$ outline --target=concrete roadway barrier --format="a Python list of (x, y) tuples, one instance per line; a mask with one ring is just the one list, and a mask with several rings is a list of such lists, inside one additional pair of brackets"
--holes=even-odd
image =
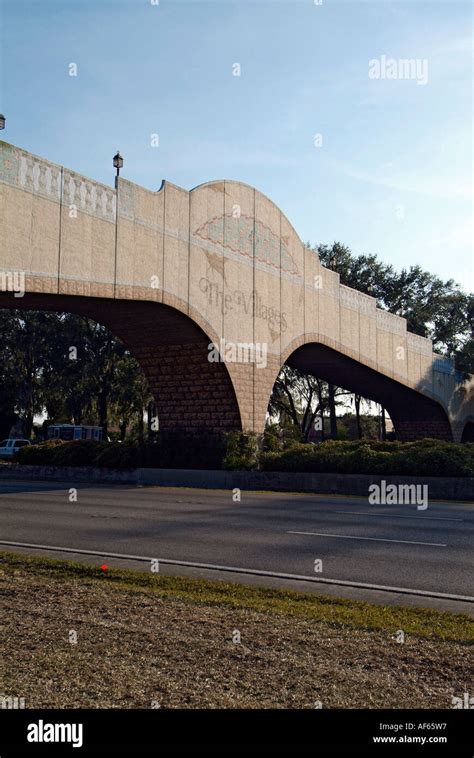
[(230, 489), (237, 488), (248, 490), (339, 494), (367, 497), (369, 486), (385, 481), (387, 485), (428, 485), (428, 499), (474, 501), (474, 477), (448, 477), (398, 476), (358, 474), (333, 474), (285, 472), (239, 471), (176, 469), (142, 468), (130, 470), (103, 469), (88, 467), (68, 467), (12, 465), (0, 465), (0, 480), (40, 480), (139, 485), (145, 486), (190, 487), (216, 489)]

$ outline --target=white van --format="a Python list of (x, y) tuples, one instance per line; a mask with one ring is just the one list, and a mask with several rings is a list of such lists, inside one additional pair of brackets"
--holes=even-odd
[(6, 439), (0, 442), (0, 458), (10, 458), (14, 456), (22, 447), (30, 445), (32, 443), (28, 440), (24, 439), (20, 439), (10, 438), (11, 439)]

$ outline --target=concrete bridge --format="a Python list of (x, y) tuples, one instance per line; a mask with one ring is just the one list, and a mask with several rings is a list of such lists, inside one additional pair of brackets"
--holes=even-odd
[[(378, 402), (386, 408), (401, 440), (427, 436), (458, 440), (471, 433), (474, 420), (474, 382), (461, 383), (451, 363), (433, 354), (431, 341), (406, 331), (406, 320), (376, 308), (375, 299), (340, 284), (338, 274), (323, 267), (316, 254), (305, 247), (287, 218), (273, 202), (253, 187), (234, 181), (212, 181), (188, 191), (165, 181), (156, 193), (119, 177), (113, 189), (4, 142), (0, 144), (0, 307), (65, 311), (83, 314), (105, 325), (125, 343), (141, 364), (156, 397), (161, 427), (263, 430), (271, 389), (285, 362)], [(15, 276), (24, 283), (24, 296), (15, 297)]]

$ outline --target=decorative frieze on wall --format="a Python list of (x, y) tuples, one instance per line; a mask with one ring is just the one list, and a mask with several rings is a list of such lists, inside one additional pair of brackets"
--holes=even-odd
[(75, 205), (78, 211), (90, 214), (111, 222), (115, 222), (115, 214), (116, 194), (114, 189), (91, 180), (68, 170), (62, 171), (61, 166), (51, 163), (5, 143), (0, 143), (0, 181), (57, 203), (61, 202), (61, 185), (63, 185), (63, 204), (68, 206)]
[(112, 188), (93, 182), (88, 179), (65, 169), (63, 180), (63, 204), (68, 206), (75, 205), (79, 212), (84, 212), (98, 217), (111, 222), (115, 222), (116, 214), (116, 192)]
[(432, 353), (432, 345), (431, 340), (409, 332), (407, 334), (407, 348), (427, 356), (431, 357)]
[(376, 307), (376, 299), (366, 295), (344, 285), (340, 285), (340, 295), (341, 305), (347, 308), (369, 315), (375, 315)]
[(407, 332), (405, 319), (378, 308), (377, 307), (376, 314), (377, 328), (386, 331), (397, 334), (401, 336), (405, 336)]
[(39, 159), (35, 156), (5, 143), (0, 143), (0, 181), (13, 186), (49, 199), (56, 202), (60, 202), (61, 192), (61, 167), (44, 160)]
[(18, 187), (55, 201), (59, 202), (61, 194), (61, 168), (52, 164), (37, 160), (32, 156), (23, 154), (19, 156), (18, 179)]

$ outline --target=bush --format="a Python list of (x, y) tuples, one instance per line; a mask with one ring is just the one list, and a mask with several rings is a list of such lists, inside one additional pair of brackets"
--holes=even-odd
[(22, 447), (14, 457), (14, 461), (26, 465), (53, 465), (52, 461), (55, 449), (65, 444), (62, 440), (54, 439), (38, 444)]
[(84, 466), (118, 469), (128, 469), (140, 466), (164, 468), (175, 468), (220, 469), (225, 452), (225, 435), (206, 430), (200, 430), (190, 433), (179, 430), (162, 430), (156, 434), (155, 440), (141, 446), (136, 442), (130, 441), (122, 442), (100, 442), (88, 440), (72, 441), (53, 440), (29, 447), (22, 448), (17, 456), (18, 463), (25, 465)]
[(140, 453), (141, 465), (147, 467), (170, 468), (203, 469), (221, 469), (225, 451), (225, 437), (223, 433), (215, 432), (204, 428), (189, 432), (178, 429), (162, 430), (156, 434), (155, 440), (147, 443), (142, 447)]
[(100, 442), (89, 440), (79, 440), (75, 441), (69, 441), (57, 447), (53, 453), (53, 465), (60, 466), (94, 466), (96, 457), (101, 448), (109, 443)]
[[(153, 441), (140, 446), (134, 442), (113, 443), (89, 441), (69, 441), (53, 440), (22, 448), (15, 459), (23, 465), (82, 466), (118, 469), (131, 469), (139, 466), (163, 468), (250, 470), (326, 473), (437, 476), (474, 476), (474, 443), (459, 444), (430, 439), (412, 442), (384, 442), (365, 440), (350, 441), (332, 440), (316, 445), (293, 441), (290, 447), (283, 447), (284, 443), (271, 433), (262, 439), (252, 433), (231, 432), (225, 435), (201, 429), (191, 433), (180, 430), (161, 430)], [(263, 450), (258, 449), (261, 441)]]
[(226, 439), (226, 453), (222, 464), (224, 469), (231, 470), (251, 470), (257, 468), (259, 455), (258, 440), (257, 434), (252, 433), (232, 432), (227, 434)]
[(133, 469), (140, 465), (140, 459), (139, 450), (137, 444), (129, 442), (113, 442), (109, 443), (101, 443), (101, 448), (97, 450), (94, 459), (94, 466), (101, 468), (124, 469)]
[(342, 441), (327, 441), (317, 445), (299, 444), (290, 449), (279, 452), (262, 453), (260, 457), (260, 469), (268, 471), (280, 471), (326, 473), (357, 473), (366, 474), (444, 476), (474, 476), (474, 445), (454, 443), (437, 440), (427, 439), (413, 442)]
[(283, 445), (283, 436), (276, 424), (272, 424), (267, 426), (264, 432), (263, 436), (261, 449), (265, 452), (276, 452), (282, 449)]

